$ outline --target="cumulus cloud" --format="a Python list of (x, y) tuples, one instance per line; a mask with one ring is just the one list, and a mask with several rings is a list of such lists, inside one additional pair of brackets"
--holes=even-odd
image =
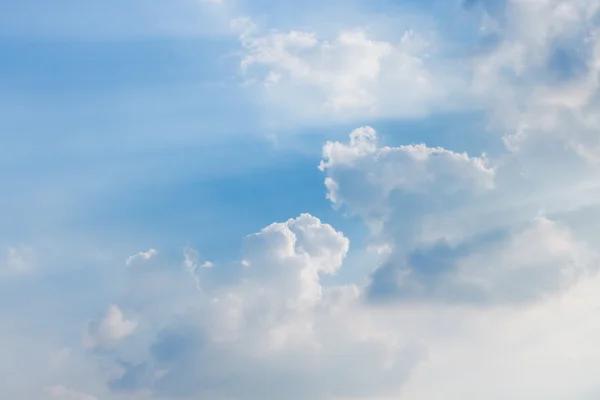
[(129, 266), (138, 260), (146, 261), (154, 257), (158, 254), (158, 250), (152, 248), (145, 252), (140, 252), (134, 255), (127, 257), (125, 264)]
[(351, 132), (349, 143), (333, 142), (326, 143), (323, 149), (323, 159), (319, 168), (326, 173), (325, 184), (328, 190), (328, 197), (336, 207), (345, 207), (350, 212), (363, 218), (373, 230), (381, 234), (380, 239), (385, 241), (387, 235), (404, 233), (404, 240), (410, 240), (408, 236), (422, 235), (422, 215), (462, 207), (466, 202), (479, 198), (488, 198), (495, 188), (495, 171), (484, 155), (475, 157), (437, 147), (431, 148), (423, 144), (392, 147), (380, 145), (375, 131), (369, 127), (362, 127)]
[[(595, 270), (596, 253), (586, 244), (573, 235), (570, 228), (543, 216), (532, 221), (511, 211), (506, 201), (523, 194), (509, 177), (513, 170), (504, 171), (507, 165), (481, 157), (473, 157), (439, 148), (429, 148), (425, 145), (390, 147), (378, 145), (376, 132), (367, 126), (351, 132), (349, 143), (332, 142), (325, 144), (320, 168), (327, 174), (325, 181), (329, 198), (335, 206), (345, 206), (350, 213), (358, 215), (371, 227), (372, 239), (390, 249), (386, 259), (372, 276), (368, 294), (370, 298), (422, 301), (465, 302), (475, 304), (517, 302), (537, 299), (550, 293), (560, 292)], [(498, 172), (504, 179), (496, 184)], [(494, 216), (500, 206), (500, 219)]]
[[(372, 287), (322, 283), (322, 276), (340, 271), (350, 243), (343, 234), (307, 213), (282, 223), (275, 223), (245, 238), (243, 255), (247, 263), (238, 272), (236, 281), (220, 284), (207, 280), (186, 317), (157, 330), (145, 359), (121, 363), (122, 373), (108, 382), (113, 393), (136, 393), (149, 390), (157, 398), (240, 399), (286, 398), (324, 400), (390, 398), (431, 400), (444, 397), (473, 399), (484, 398), (544, 397), (556, 399), (593, 392), (597, 382), (593, 372), (600, 364), (600, 353), (595, 339), (600, 327), (592, 317), (600, 300), (595, 289), (599, 278), (589, 267), (596, 255), (566, 227), (541, 215), (526, 226), (457, 255), (450, 269), (434, 278), (435, 272), (415, 271), (417, 277), (407, 275), (398, 292), (420, 299), (416, 302), (372, 303), (367, 296)], [(436, 259), (429, 269), (441, 266)]]
[[(492, 156), (426, 144), (389, 145), (368, 125), (353, 130), (348, 141), (325, 143), (321, 168), (329, 200), (335, 208), (364, 222), (368, 231), (367, 246), (380, 250), (381, 265), (364, 265), (364, 280), (345, 285), (336, 279), (350, 256), (348, 236), (309, 213), (270, 225), (244, 238), (241, 251), (230, 264), (203, 262), (197, 251), (186, 247), (183, 257), (185, 283), (172, 278), (166, 286), (157, 269), (144, 310), (145, 331), (130, 350), (115, 345), (135, 332), (138, 322), (127, 319), (116, 305), (87, 325), (83, 342), (88, 349), (112, 349), (111, 353), (85, 352), (88, 357), (100, 357), (101, 378), (109, 391), (104, 398), (141, 397), (168, 399), (253, 400), (277, 398), (305, 400), (380, 399), (597, 399), (600, 393), (596, 371), (600, 368), (598, 265), (600, 191), (595, 164), (598, 56), (595, 29), (599, 7), (597, 0), (511, 0), (503, 3), (501, 16), (483, 5), (484, 34), (494, 38), (473, 60), (473, 93), (491, 117), (490, 130), (506, 148)], [(417, 35), (408, 33), (396, 44), (371, 37), (366, 31), (345, 31), (329, 39), (304, 31), (261, 33), (253, 24), (239, 20), (244, 51), (242, 65), (248, 78), (256, 78), (273, 104), (292, 93), (314, 108), (302, 112), (350, 113), (356, 116), (413, 114), (442, 96)], [(70, 399), (83, 394), (56, 385), (45, 392)], [(580, 52), (570, 53), (570, 44), (581, 44)], [(145, 261), (148, 251), (131, 257)], [(389, 111), (393, 104), (403, 110)]]
[(406, 378), (413, 365), (422, 355), (420, 346), (385, 327), (360, 306), (358, 287), (351, 286), (324, 287), (320, 276), (334, 274), (340, 268), (348, 250), (349, 240), (342, 234), (313, 216), (302, 214), (297, 218), (271, 225), (245, 238), (244, 256), (247, 263), (235, 284), (203, 287), (204, 295), (196, 313), (186, 323), (161, 331), (150, 349), (151, 358), (142, 364), (131, 365), (121, 377), (111, 382), (113, 390), (132, 390), (153, 387), (160, 396), (193, 396), (197, 398), (221, 398), (260, 399), (268, 397), (324, 399), (334, 397), (394, 393)]
[[(328, 196), (338, 206), (342, 201), (341, 194), (336, 191), (344, 174), (350, 171), (366, 175), (359, 180), (370, 186), (366, 191), (387, 198), (396, 190), (415, 193), (425, 193), (432, 189), (442, 191), (448, 194), (459, 191), (471, 191), (494, 189), (494, 170), (489, 166), (484, 154), (480, 157), (471, 157), (464, 153), (458, 153), (438, 147), (432, 149), (424, 144), (394, 147), (380, 146), (374, 129), (367, 126), (354, 130), (350, 135), (350, 143), (330, 142), (326, 143), (323, 149), (323, 160), (319, 167), (323, 171), (327, 170), (328, 176), (326, 183), (329, 190)], [(379, 203), (372, 208), (381, 208)]]
[(243, 50), (241, 69), (249, 80), (256, 80), (264, 84), (264, 94), (271, 107), (289, 106), (288, 111), (319, 116), (335, 114), (350, 117), (373, 115), (411, 116), (426, 113), (432, 104), (438, 102), (444, 97), (444, 93), (436, 75), (429, 70), (427, 59), (431, 49), (426, 40), (413, 31), (406, 31), (396, 42), (374, 39), (363, 29), (343, 31), (333, 38), (321, 38), (317, 33), (294, 30), (287, 32), (271, 31), (263, 35), (254, 23), (246, 18), (233, 21), (234, 28), (240, 31), (240, 40)]
[(119, 307), (113, 304), (108, 309), (104, 314), (88, 323), (83, 338), (83, 343), (86, 348), (91, 349), (104, 349), (112, 347), (122, 340), (133, 334), (139, 323), (135, 321), (125, 319), (123, 314)]
[[(594, 288), (600, 278), (597, 273), (598, 255), (589, 237), (566, 217), (567, 209), (556, 206), (551, 216), (539, 214), (536, 208), (522, 207), (527, 201), (515, 180), (519, 173), (510, 162), (423, 145), (384, 146), (371, 127), (354, 129), (348, 142), (326, 142), (321, 165), (331, 203), (362, 219), (371, 230), (371, 240), (384, 251), (384, 261), (363, 285), (324, 284), (322, 276), (338, 274), (349, 251), (349, 240), (333, 227), (308, 214), (268, 226), (244, 239), (242, 257), (228, 272), (231, 278), (225, 282), (210, 278), (219, 268), (200, 268), (199, 254), (190, 248), (184, 254), (184, 265), (194, 276), (201, 291), (184, 317), (156, 330), (145, 357), (120, 364), (121, 373), (107, 382), (113, 393), (150, 391), (156, 397), (254, 400), (268, 397), (324, 400), (390, 398), (430, 400), (440, 398), (551, 398), (593, 398), (598, 389), (593, 371), (600, 365), (600, 351), (594, 341), (600, 326), (591, 322), (599, 300)], [(512, 209), (515, 203), (523, 215)]]

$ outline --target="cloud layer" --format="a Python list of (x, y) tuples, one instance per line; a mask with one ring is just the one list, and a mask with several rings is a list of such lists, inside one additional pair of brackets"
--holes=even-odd
[[(206, 261), (200, 254), (213, 244), (159, 246), (138, 253), (96, 248), (75, 261), (88, 269), (59, 270), (45, 284), (39, 270), (51, 253), (24, 246), (8, 246), (0, 264), (3, 304), (18, 304), (21, 315), (8, 317), (0, 323), (0, 344), (5, 344), (10, 360), (0, 364), (6, 396), (19, 399), (104, 400), (152, 399), (237, 400), (289, 399), (293, 400), (598, 399), (600, 392), (596, 371), (600, 368), (598, 265), (600, 209), (598, 92), (600, 67), (599, 0), (466, 1), (452, 12), (467, 13), (478, 22), (458, 44), (445, 37), (441, 23), (435, 35), (412, 29), (395, 36), (353, 25), (326, 35), (317, 29), (259, 29), (258, 18), (236, 18), (231, 25), (237, 36), (239, 68), (258, 108), (288, 121), (326, 125), (340, 121), (356, 123), (348, 138), (323, 143), (318, 188), (339, 223), (312, 212), (274, 218), (253, 228), (238, 247), (233, 237), (220, 260)], [(458, 110), (484, 114), (487, 125), (479, 134), (489, 136), (495, 148), (464, 152), (459, 141), (442, 147), (435, 141), (407, 140), (382, 118), (413, 118), (419, 123)], [(178, 229), (186, 225), (216, 235), (217, 226), (240, 223), (224, 213), (225, 219), (211, 225), (191, 217), (169, 223)], [(237, 191), (248, 196), (234, 206), (243, 209), (253, 190)], [(277, 203), (260, 206), (277, 215)], [(222, 189), (218, 202), (228, 202), (228, 192)], [(343, 275), (351, 266), (361, 275)], [(240, 154), (251, 151), (236, 142)], [(64, 315), (55, 309), (70, 305)]]

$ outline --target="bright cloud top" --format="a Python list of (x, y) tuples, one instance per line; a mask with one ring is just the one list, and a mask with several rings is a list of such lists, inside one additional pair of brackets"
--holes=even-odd
[[(362, 127), (351, 132), (349, 144), (334, 142), (327, 143), (323, 150), (323, 160), (318, 168), (329, 173), (325, 183), (329, 190), (328, 197), (335, 205), (340, 206), (346, 201), (354, 202), (350, 206), (352, 210), (366, 216), (370, 213), (381, 214), (387, 208), (385, 204), (396, 191), (427, 195), (434, 191), (440, 195), (461, 191), (486, 191), (494, 188), (494, 170), (488, 166), (485, 157), (470, 157), (465, 153), (457, 153), (441, 148), (430, 148), (423, 144), (394, 147), (379, 147), (376, 132), (370, 127)], [(352, 185), (366, 185), (361, 192), (365, 197), (359, 196), (344, 200), (345, 196), (340, 185), (344, 185), (348, 179), (352, 179)]]
[[(435, 75), (430, 72), (427, 65), (427, 42), (412, 31), (405, 32), (397, 42), (390, 42), (373, 39), (363, 30), (344, 31), (330, 40), (319, 38), (316, 33), (299, 31), (260, 33), (257, 26), (248, 20), (235, 20), (233, 26), (241, 31), (240, 40), (244, 52), (241, 67), (247, 78), (261, 80), (265, 87), (263, 93), (269, 105), (275, 107), (287, 104), (296, 109), (292, 112), (319, 115), (323, 113), (346, 116), (418, 115), (429, 111), (430, 103), (440, 101), (445, 95)], [(296, 99), (293, 104), (289, 104), (290, 97)]]
[[(376, 393), (385, 394), (393, 393), (420, 355), (420, 348), (388, 328), (359, 304), (359, 288), (353, 286), (325, 287), (320, 282), (320, 275), (334, 273), (339, 269), (348, 250), (349, 242), (342, 234), (313, 216), (303, 214), (284, 223), (275, 223), (246, 238), (244, 256), (246, 262), (234, 284), (223, 286), (202, 286), (203, 296), (198, 300), (196, 313), (182, 325), (160, 332), (150, 349), (151, 358), (143, 363), (133, 366), (110, 385), (117, 391), (138, 391), (151, 387), (161, 396), (175, 395), (201, 397), (219, 396), (238, 398), (258, 399), (271, 396), (303, 399), (353, 396), (358, 393), (371, 394), (374, 386)], [(339, 364), (339, 357), (344, 357), (344, 364)], [(212, 365), (209, 371), (202, 365)]]

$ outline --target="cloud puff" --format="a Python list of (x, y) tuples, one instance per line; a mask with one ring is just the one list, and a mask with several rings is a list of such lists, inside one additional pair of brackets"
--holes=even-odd
[(125, 319), (122, 312), (119, 307), (115, 305), (111, 305), (106, 312), (106, 313), (93, 320), (88, 324), (84, 333), (83, 343), (86, 348), (93, 349), (101, 349), (110, 348), (133, 333), (137, 327), (137, 322)]
[(158, 250), (152, 248), (145, 252), (140, 252), (134, 255), (127, 257), (125, 264), (129, 266), (129, 265), (133, 264), (136, 260), (142, 260), (146, 261), (152, 258), (158, 254)]
[(341, 266), (349, 247), (349, 241), (341, 233), (334, 230), (330, 225), (324, 224), (318, 219), (308, 214), (303, 214), (295, 219), (291, 219), (284, 223), (275, 223), (265, 228), (259, 233), (248, 236), (245, 241), (245, 252), (244, 259), (248, 265), (247, 272), (256, 282), (274, 279), (281, 285), (287, 280), (290, 286), (281, 286), (282, 294), (298, 300), (311, 303), (319, 300), (321, 295), (321, 286), (318, 279), (321, 274), (334, 274)]
[[(326, 184), (329, 190), (328, 197), (337, 205), (344, 204), (343, 195), (337, 191), (345, 174), (353, 172), (363, 177), (358, 178), (360, 182), (369, 186), (364, 191), (387, 199), (396, 191), (411, 193), (424, 193), (433, 190), (449, 195), (454, 192), (488, 190), (494, 188), (494, 170), (489, 166), (485, 157), (470, 157), (465, 153), (457, 153), (439, 147), (431, 148), (423, 144), (394, 147), (380, 146), (374, 129), (368, 126), (356, 129), (350, 135), (350, 143), (330, 142), (326, 143), (323, 149), (323, 160), (319, 167), (323, 171), (327, 171), (328, 177)], [(382, 204), (373, 204), (372, 209), (381, 209)], [(364, 208), (353, 204), (352, 208)]]
[(405, 32), (396, 43), (370, 38), (368, 33), (363, 30), (353, 30), (343, 31), (331, 39), (320, 38), (316, 33), (292, 30), (288, 32), (272, 31), (263, 35), (248, 18), (233, 21), (233, 27), (241, 31), (240, 40), (243, 50), (241, 68), (248, 79), (256, 79), (264, 84), (264, 93), (270, 106), (276, 107), (289, 106), (288, 112), (321, 116), (334, 114), (349, 117), (379, 115), (411, 116), (428, 112), (432, 103), (438, 102), (445, 96), (436, 76), (427, 67), (428, 46), (425, 40), (412, 31)]
[(333, 397), (395, 393), (422, 354), (418, 343), (405, 340), (392, 330), (387, 329), (360, 306), (358, 287), (350, 286), (328, 288), (321, 284), (320, 275), (334, 273), (339, 269), (348, 250), (349, 242), (342, 234), (313, 216), (305, 214), (286, 222), (273, 224), (245, 238), (243, 258), (247, 261), (236, 284), (202, 287), (204, 294), (197, 310), (186, 322), (159, 332), (150, 350), (151, 358), (143, 363), (129, 366), (121, 377), (111, 382), (113, 390), (139, 390), (151, 387), (161, 396), (192, 396), (196, 398), (221, 398), (260, 399), (268, 397), (324, 399)]
[(387, 234), (418, 235), (423, 214), (439, 212), (463, 206), (467, 200), (485, 196), (495, 189), (495, 172), (484, 155), (480, 157), (472, 157), (464, 153), (458, 153), (441, 148), (430, 148), (423, 144), (394, 147), (380, 146), (376, 133), (371, 127), (363, 127), (352, 131), (349, 143), (331, 142), (325, 144), (323, 150), (323, 159), (319, 168), (326, 173), (325, 184), (328, 190), (328, 197), (336, 207), (344, 206), (352, 213), (360, 216), (376, 231), (380, 232), (384, 241)]

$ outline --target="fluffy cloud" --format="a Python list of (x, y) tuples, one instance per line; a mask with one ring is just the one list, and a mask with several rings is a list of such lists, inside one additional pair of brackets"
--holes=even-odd
[[(597, 229), (600, 194), (595, 163), (598, 56), (598, 40), (594, 34), (598, 1), (512, 0), (503, 3), (503, 18), (490, 12), (484, 16), (490, 45), (474, 61), (473, 92), (492, 118), (488, 134), (503, 138), (506, 149), (490, 157), (424, 144), (386, 146), (371, 127), (354, 129), (348, 142), (328, 142), (323, 149), (322, 170), (329, 200), (337, 208), (364, 221), (370, 234), (368, 242), (386, 251), (381, 265), (364, 265), (365, 282), (342, 284), (336, 279), (350, 256), (348, 236), (309, 214), (274, 224), (244, 238), (241, 255), (231, 262), (203, 263), (195, 250), (185, 249), (182, 269), (128, 270), (137, 286), (132, 286), (144, 300), (131, 303), (143, 306), (144, 331), (133, 336), (138, 322), (127, 319), (116, 305), (88, 324), (83, 339), (88, 349), (108, 349), (112, 352), (84, 352), (86, 359), (100, 361), (94, 377), (106, 386), (102, 399), (123, 398), (249, 400), (276, 398), (311, 400), (374, 399), (597, 399), (600, 393), (596, 371), (600, 368), (598, 247), (600, 239)], [(260, 33), (253, 25), (242, 28), (243, 64), (248, 78), (258, 77), (272, 105), (285, 96), (295, 98), (302, 113), (348, 113), (354, 116), (415, 114), (442, 95), (415, 35), (407, 34), (397, 46), (359, 31), (347, 31), (327, 41), (312, 32)], [(91, 396), (60, 386), (46, 388), (46, 394), (57, 398), (93, 400)], [(150, 259), (154, 254), (143, 252), (130, 259)], [(135, 346), (115, 346), (128, 336)], [(580, 53), (568, 53), (573, 43), (581, 44)]]
[(241, 265), (236, 284), (203, 286), (197, 309), (187, 322), (161, 331), (150, 349), (151, 358), (143, 363), (129, 366), (121, 377), (111, 382), (113, 390), (139, 390), (151, 387), (161, 396), (191, 396), (195, 398), (225, 398), (258, 399), (273, 397), (324, 399), (335, 397), (395, 393), (422, 354), (420, 346), (386, 327), (361, 306), (358, 287), (323, 287), (320, 276), (333, 274), (339, 269), (348, 250), (349, 242), (342, 234), (313, 216), (303, 214), (284, 223), (275, 223), (246, 238), (244, 245), (245, 265)]
[[(202, 286), (185, 318), (159, 328), (148, 347), (148, 356), (134, 362), (121, 363), (122, 373), (108, 382), (113, 393), (150, 393), (157, 398), (239, 399), (288, 398), (324, 400), (390, 398), (430, 400), (440, 398), (514, 398), (517, 394), (526, 398), (591, 398), (597, 385), (593, 371), (600, 365), (600, 352), (595, 339), (600, 329), (592, 316), (600, 303), (596, 289), (599, 277), (589, 268), (596, 254), (574, 236), (568, 228), (541, 216), (526, 226), (456, 256), (450, 271), (422, 280), (428, 271), (414, 271), (422, 276), (404, 278), (410, 284), (399, 290), (419, 301), (384, 304), (372, 303), (366, 296), (370, 287), (322, 284), (321, 275), (338, 273), (348, 250), (349, 240), (330, 226), (305, 213), (286, 222), (273, 224), (244, 240), (244, 265), (238, 264), (235, 281), (222, 284), (200, 279)], [(435, 259), (427, 268), (438, 268), (443, 260)], [(203, 274), (213, 274), (216, 269), (202, 269)], [(478, 295), (468, 299), (469, 291)]]
[[(360, 216), (370, 227), (380, 243), (389, 247), (392, 240), (397, 245), (410, 246), (411, 242), (427, 237), (429, 241), (448, 239), (456, 233), (451, 223), (440, 224), (439, 220), (448, 213), (472, 204), (485, 202), (495, 195), (496, 173), (484, 155), (477, 157), (440, 148), (430, 148), (423, 144), (392, 147), (380, 145), (375, 131), (369, 127), (362, 127), (351, 132), (349, 143), (333, 142), (326, 143), (323, 149), (323, 160), (319, 166), (326, 174), (325, 184), (328, 190), (328, 197), (336, 207), (342, 207), (351, 213)], [(427, 215), (434, 215), (439, 217), (432, 230), (428, 223)]]
[(396, 43), (370, 38), (368, 33), (363, 30), (344, 31), (330, 40), (321, 38), (314, 32), (295, 31), (283, 32), (273, 31), (262, 35), (253, 23), (246, 19), (234, 20), (233, 27), (241, 31), (240, 40), (244, 52), (240, 67), (248, 78), (260, 81), (265, 85), (264, 94), (271, 107), (289, 106), (288, 111), (315, 116), (335, 114), (350, 117), (374, 115), (410, 116), (427, 112), (432, 104), (444, 98), (444, 93), (435, 75), (431, 73), (427, 64), (430, 48), (425, 40), (412, 31), (405, 32)]
[(122, 312), (119, 307), (115, 305), (111, 305), (105, 313), (97, 318), (89, 322), (84, 334), (83, 341), (84, 346), (89, 349), (106, 348), (110, 348), (133, 333), (138, 325), (137, 322), (125, 319)]
[[(383, 242), (390, 252), (386, 260), (373, 275), (368, 294), (373, 298), (392, 298), (408, 300), (482, 303), (533, 300), (552, 292), (561, 292), (595, 269), (596, 253), (573, 235), (570, 228), (545, 217), (539, 217), (532, 221), (508, 214), (511, 208), (501, 203), (502, 220), (487, 218), (496, 212), (494, 198), (504, 201), (520, 193), (508, 178), (496, 184), (495, 179), (498, 172), (505, 178), (514, 171), (503, 171), (507, 164), (500, 163), (494, 167), (483, 157), (473, 157), (439, 148), (429, 148), (424, 145), (392, 147), (379, 146), (375, 130), (364, 127), (351, 132), (349, 143), (326, 143), (320, 168), (327, 174), (325, 182), (330, 200), (337, 206), (345, 206), (349, 212), (359, 215), (372, 228), (373, 240)], [(464, 209), (473, 215), (465, 219)]]
[[(323, 160), (318, 168), (326, 172), (328, 176), (325, 182), (328, 189), (328, 198), (337, 206), (345, 204), (354, 212), (366, 217), (371, 217), (389, 211), (395, 193), (399, 192), (413, 194), (429, 195), (434, 191), (433, 201), (462, 192), (475, 193), (494, 189), (494, 170), (489, 167), (485, 157), (471, 157), (464, 153), (457, 153), (441, 148), (430, 148), (423, 144), (395, 147), (379, 146), (376, 133), (371, 127), (361, 127), (350, 133), (350, 143), (330, 142), (324, 145)], [(347, 179), (354, 180), (353, 187), (360, 187), (360, 193), (345, 194)]]
[(442, 397), (471, 399), (490, 398), (594, 398), (598, 389), (593, 372), (600, 364), (600, 350), (595, 342), (600, 326), (591, 321), (600, 300), (596, 293), (598, 256), (590, 237), (568, 218), (570, 211), (556, 205), (551, 216), (536, 215), (537, 208), (523, 207), (528, 198), (515, 182), (519, 175), (512, 156), (493, 160), (425, 145), (383, 146), (372, 128), (362, 126), (351, 133), (349, 143), (326, 142), (320, 169), (325, 173), (329, 199), (335, 205), (363, 219), (371, 229), (373, 240), (388, 247), (388, 255), (365, 285), (323, 284), (323, 275), (335, 275), (342, 267), (350, 246), (347, 237), (308, 213), (282, 223), (274, 223), (244, 239), (242, 258), (228, 272), (229, 280), (212, 279), (219, 268), (200, 268), (199, 254), (189, 248), (184, 254), (184, 269), (193, 275), (200, 290), (190, 302), (184, 317), (160, 326), (148, 344), (147, 356), (120, 363), (121, 372), (107, 382), (112, 393), (150, 393), (159, 398), (261, 399), (266, 397), (326, 400), (389, 398), (433, 400)]
[[(321, 169), (325, 172), (328, 195), (333, 204), (361, 217), (371, 228), (372, 240), (383, 240), (390, 254), (372, 276), (364, 293), (368, 302), (385, 298), (387, 303), (374, 302), (370, 312), (386, 315), (390, 324), (407, 337), (418, 337), (426, 347), (427, 359), (418, 363), (398, 398), (423, 399), (448, 398), (570, 398), (594, 398), (599, 390), (588, 370), (599, 363), (598, 346), (592, 343), (590, 332), (599, 332), (596, 324), (588, 325), (599, 301), (592, 288), (598, 283), (596, 238), (571, 220), (574, 212), (593, 212), (572, 201), (546, 202), (552, 198), (576, 196), (579, 191), (547, 176), (544, 183), (528, 184), (529, 193), (523, 189), (524, 180), (518, 167), (522, 159), (511, 155), (491, 160), (420, 146), (422, 157), (408, 157), (416, 146), (385, 147), (378, 144), (375, 132), (367, 127), (352, 132), (349, 143), (328, 143), (324, 147)], [(554, 217), (532, 216), (536, 209), (529, 204), (550, 204)], [(579, 363), (588, 365), (566, 379), (567, 367)], [(570, 171), (567, 175), (571, 180), (588, 179)], [(545, 386), (539, 383), (560, 378), (564, 381)], [(573, 322), (565, 327), (561, 321)], [(550, 193), (542, 188), (554, 188)]]

